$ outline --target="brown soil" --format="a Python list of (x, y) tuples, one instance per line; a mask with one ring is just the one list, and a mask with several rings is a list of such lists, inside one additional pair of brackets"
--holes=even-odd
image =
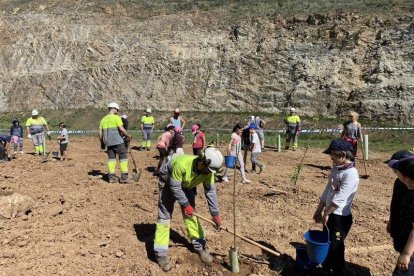
[[(0, 187), (2, 191), (13, 191), (33, 197), (36, 204), (31, 213), (19, 218), (0, 221), (0, 275), (164, 275), (152, 258), (152, 244), (157, 214), (157, 200), (158, 190), (157, 179), (146, 169), (157, 164), (155, 149), (149, 152), (132, 151), (143, 173), (139, 183), (129, 185), (109, 184), (102, 178), (106, 171), (106, 153), (99, 150), (98, 140), (91, 138), (73, 138), (69, 147), (71, 160), (62, 163), (49, 157), (49, 162), (41, 164), (41, 158), (28, 154), (18, 155), (17, 159), (0, 165)], [(238, 232), (285, 254), (280, 258), (268, 259), (259, 248), (238, 240), (241, 274), (279, 275), (278, 270), (284, 266), (284, 275), (293, 275), (295, 252), (294, 245), (304, 242), (303, 234), (309, 227), (318, 228), (311, 219), (329, 172), (330, 159), (318, 149), (309, 149), (299, 183), (299, 193), (293, 193), (290, 177), (305, 151), (301, 150), (278, 153), (270, 150), (260, 155), (267, 169), (260, 175), (247, 174), (252, 181), (251, 185), (237, 184), (237, 210)], [(374, 275), (390, 275), (397, 257), (385, 228), (389, 213), (389, 205), (394, 175), (382, 162), (391, 154), (371, 152), (367, 167), (369, 179), (361, 179), (359, 191), (353, 208), (354, 223), (346, 242), (348, 267), (356, 275), (369, 275), (369, 271)], [(170, 256), (173, 264), (171, 275), (187, 275), (191, 273), (207, 275), (230, 275), (228, 253), (233, 237), (223, 231), (219, 233), (206, 223), (203, 223), (210, 252), (215, 255), (215, 263), (210, 266), (202, 264), (196, 255), (189, 250), (183, 223), (176, 206), (177, 216), (173, 218)], [(232, 229), (232, 185), (218, 183), (219, 198), (224, 225)], [(203, 194), (200, 187), (197, 198), (198, 212), (209, 217)], [(359, 162), (360, 175), (365, 175), (363, 166)], [(132, 173), (132, 161), (129, 167)]]

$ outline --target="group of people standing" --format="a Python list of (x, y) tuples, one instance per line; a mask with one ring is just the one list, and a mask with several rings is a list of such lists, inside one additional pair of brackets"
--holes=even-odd
[[(13, 118), (9, 135), (5, 134), (0, 135), (0, 162), (8, 161), (17, 154), (23, 154), (24, 130), (26, 130), (27, 138), (30, 139), (34, 148), (34, 156), (46, 155), (45, 142), (45, 136), (51, 138), (51, 132), (48, 124), (44, 117), (40, 116), (38, 111), (35, 108), (31, 113), (31, 117), (26, 120), (25, 127), (23, 127), (17, 118)], [(60, 130), (57, 138), (56, 138), (59, 145), (60, 153), (60, 160), (64, 161), (67, 160), (67, 154), (69, 139), (67, 130), (64, 122), (60, 122), (58, 126)], [(11, 144), (13, 147), (13, 154), (11, 154)]]

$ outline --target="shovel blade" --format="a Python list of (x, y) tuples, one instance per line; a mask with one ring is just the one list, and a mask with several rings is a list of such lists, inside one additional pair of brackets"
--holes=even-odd
[(132, 177), (134, 182), (139, 182), (139, 180), (141, 176), (141, 170), (140, 168), (139, 173), (135, 168), (133, 171)]

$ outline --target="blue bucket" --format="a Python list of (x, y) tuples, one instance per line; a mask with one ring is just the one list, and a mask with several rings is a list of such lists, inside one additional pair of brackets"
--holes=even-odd
[(324, 262), (328, 254), (330, 244), (329, 237), (329, 230), (326, 232), (321, 231), (317, 230), (310, 230), (306, 232), (304, 236), (306, 240), (307, 255), (310, 261), (311, 262), (319, 264)]
[(225, 165), (227, 168), (234, 169), (236, 166), (236, 157), (234, 156), (225, 156)]

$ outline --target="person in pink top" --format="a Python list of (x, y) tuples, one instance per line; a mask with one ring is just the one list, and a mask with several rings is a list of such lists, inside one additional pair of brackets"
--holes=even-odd
[(199, 151), (203, 150), (203, 149), (205, 146), (205, 134), (200, 129), (200, 124), (194, 124), (191, 129), (192, 133), (194, 136), (194, 140), (192, 146), (194, 155), (198, 155)]
[(156, 147), (158, 150), (160, 154), (159, 162), (157, 168), (155, 172), (155, 176), (156, 174), (157, 176), (159, 169), (166, 158), (169, 154), (169, 151), (172, 146), (173, 139), (175, 132), (175, 127), (171, 124), (170, 124), (165, 128), (165, 132), (158, 138), (158, 142)]
[[(242, 177), (242, 183), (251, 183), (251, 181), (246, 178), (245, 169), (243, 158), (243, 155), (241, 149), (241, 135), (243, 130), (243, 126), (240, 124), (236, 124), (236, 125), (233, 129), (233, 133), (232, 133), (230, 142), (229, 142), (227, 151), (227, 155), (235, 156), (237, 159), (240, 165), (240, 169)], [(228, 178), (228, 174), (229, 170), (227, 167), (223, 176), (222, 180), (227, 183), (229, 182)]]

